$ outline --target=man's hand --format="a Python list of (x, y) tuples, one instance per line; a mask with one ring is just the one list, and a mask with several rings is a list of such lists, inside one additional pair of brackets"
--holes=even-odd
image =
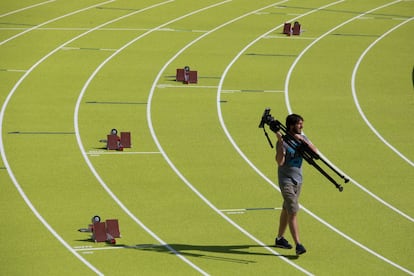
[(277, 139), (278, 141), (283, 142), (283, 136), (281, 132), (279, 131), (276, 132)]
[(295, 134), (294, 137), (297, 141), (306, 143), (306, 141), (301, 134)]

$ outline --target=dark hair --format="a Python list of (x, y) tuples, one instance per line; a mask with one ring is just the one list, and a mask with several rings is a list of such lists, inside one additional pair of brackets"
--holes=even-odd
[(290, 128), (290, 127), (296, 124), (300, 121), (304, 121), (304, 120), (300, 115), (296, 114), (291, 114), (287, 116), (286, 121), (286, 127), (289, 132)]

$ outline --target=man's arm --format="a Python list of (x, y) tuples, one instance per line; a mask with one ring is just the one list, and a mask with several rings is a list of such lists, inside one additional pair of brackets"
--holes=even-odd
[(278, 165), (281, 166), (284, 164), (285, 160), (285, 150), (283, 144), (283, 139), (282, 135), (279, 131), (277, 132), (276, 133), (277, 138), (276, 149), (276, 154), (275, 158)]
[(296, 134), (295, 137), (295, 138), (301, 142), (306, 144), (314, 153), (318, 154), (318, 149), (304, 136), (300, 134)]

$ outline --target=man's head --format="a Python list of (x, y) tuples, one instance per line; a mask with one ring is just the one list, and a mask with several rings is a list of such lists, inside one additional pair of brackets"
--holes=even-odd
[(287, 116), (286, 121), (286, 127), (289, 132), (293, 132), (295, 134), (301, 134), (303, 126), (303, 122), (304, 120), (300, 115), (296, 114), (291, 114)]

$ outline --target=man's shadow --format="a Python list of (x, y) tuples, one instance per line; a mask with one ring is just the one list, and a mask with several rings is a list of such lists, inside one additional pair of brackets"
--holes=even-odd
[(291, 255), (266, 253), (254, 252), (249, 251), (248, 249), (262, 247), (260, 248), (266, 249), (262, 246), (258, 245), (200, 245), (178, 244), (159, 245), (155, 244), (138, 244), (134, 246), (118, 245), (114, 246), (121, 246), (125, 248), (147, 251), (171, 254), (177, 253), (185, 256), (205, 258), (210, 259), (244, 264), (255, 263), (255, 261), (237, 258), (232, 258), (213, 256), (207, 253), (220, 253), (236, 255), (243, 256), (250, 256), (255, 255), (260, 256), (279, 257), (283, 257), (291, 260), (298, 259), (298, 255)]

